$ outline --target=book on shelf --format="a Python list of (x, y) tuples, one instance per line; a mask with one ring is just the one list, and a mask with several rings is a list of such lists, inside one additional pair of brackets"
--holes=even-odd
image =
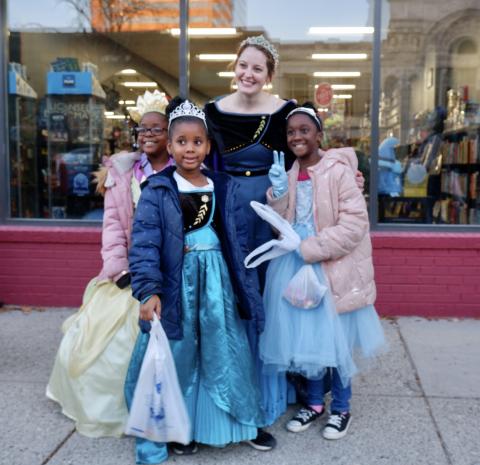
[(479, 196), (480, 192), (479, 177), (479, 172), (475, 172), (475, 173), (470, 174), (469, 185), (469, 199), (474, 200), (476, 200)]
[(480, 163), (480, 150), (479, 137), (478, 133), (475, 137), (467, 136), (458, 141), (444, 140), (441, 148), (441, 152), (443, 155), (443, 164), (469, 164)]

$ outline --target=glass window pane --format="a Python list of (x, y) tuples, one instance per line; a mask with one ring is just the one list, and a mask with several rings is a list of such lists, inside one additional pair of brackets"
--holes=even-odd
[(170, 96), (178, 94), (178, 41), (169, 31), (178, 25), (178, 2), (141, 0), (8, 0), (9, 51), (8, 90), (10, 197), (10, 214), (12, 218), (102, 219), (103, 198), (95, 193), (93, 175), (103, 158), (123, 150), (133, 151), (135, 140), (129, 110), (146, 90), (158, 89)]
[(465, 2), (450, 2), (446, 0), (420, 0), (415, 2), (405, 1), (383, 1), (382, 56), (382, 86), (380, 116), (381, 142), (379, 152), (378, 210), (380, 223), (454, 224), (480, 224), (480, 161), (479, 142), (480, 106), (480, 8), (465, 8)]
[(271, 84), (266, 90), (282, 99), (295, 99), (299, 104), (309, 100), (314, 103), (324, 121), (325, 131), (322, 147), (327, 148), (350, 144), (356, 148), (367, 182), (369, 177), (371, 73), (373, 2), (366, 0), (341, 0), (329, 3), (327, 9), (324, 3), (316, 0), (301, 0), (294, 2), (283, 0), (235, 1), (231, 22), (223, 23), (224, 27), (235, 27), (233, 34), (213, 37), (198, 36), (190, 40), (191, 85), (193, 97), (201, 103), (224, 96), (236, 90), (231, 64), (241, 41), (247, 37), (263, 34), (276, 46), (280, 56), (279, 65)]

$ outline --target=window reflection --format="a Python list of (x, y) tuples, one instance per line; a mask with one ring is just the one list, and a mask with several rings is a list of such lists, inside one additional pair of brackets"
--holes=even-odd
[(10, 215), (14, 218), (82, 219), (93, 220), (102, 219), (103, 199), (94, 193), (93, 172), (98, 169), (103, 157), (124, 150), (134, 150), (135, 137), (128, 111), (144, 91), (157, 89), (171, 96), (178, 92), (178, 64), (177, 39), (170, 34), (169, 28), (178, 26), (178, 5), (167, 24), (155, 8), (139, 11), (140, 1), (96, 0), (90, 3), (79, 0), (47, 0), (41, 3), (25, 0), (9, 1), (9, 128)]
[(433, 3), (427, 0), (416, 2), (406, 1), (383, 2), (388, 15), (384, 26), (382, 46), (382, 93), (380, 113), (382, 148), (393, 144), (393, 151), (380, 151), (378, 200), (380, 222), (434, 224), (480, 224), (480, 185), (478, 179), (480, 167), (479, 138), (480, 115), (479, 58), (478, 45), (480, 41), (480, 8), (467, 8), (467, 2), (450, 2), (443, 0)]

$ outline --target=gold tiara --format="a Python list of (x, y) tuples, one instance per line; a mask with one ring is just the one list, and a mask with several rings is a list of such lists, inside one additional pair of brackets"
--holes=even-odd
[(166, 97), (165, 93), (155, 90), (153, 93), (147, 90), (144, 95), (137, 98), (136, 106), (131, 108), (128, 110), (131, 117), (136, 123), (140, 123), (141, 119), (144, 114), (151, 112), (156, 112), (165, 115), (165, 110), (169, 102)]
[(275, 69), (279, 63), (279, 55), (277, 49), (262, 35), (258, 36), (253, 36), (247, 38), (241, 42), (240, 47), (248, 45), (253, 45), (258, 46), (266, 50), (272, 57), (274, 61)]

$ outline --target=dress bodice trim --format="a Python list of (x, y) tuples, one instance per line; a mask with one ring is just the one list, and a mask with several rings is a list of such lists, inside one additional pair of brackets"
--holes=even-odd
[(179, 191), (187, 193), (187, 192), (214, 191), (214, 185), (211, 179), (207, 177), (207, 185), (199, 187), (194, 185), (176, 171), (172, 174), (177, 184)]

